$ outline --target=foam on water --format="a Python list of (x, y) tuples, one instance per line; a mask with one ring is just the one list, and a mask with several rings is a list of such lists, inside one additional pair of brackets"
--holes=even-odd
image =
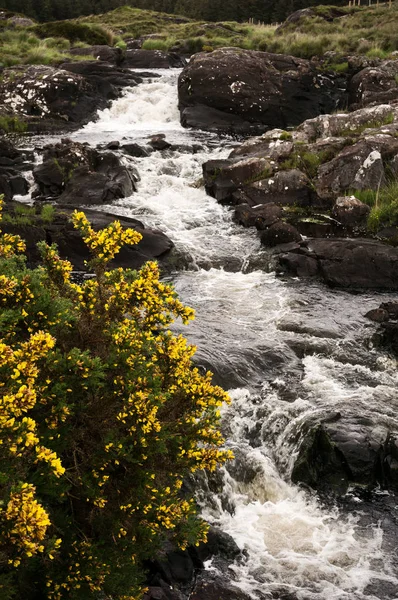
[[(181, 298), (197, 310), (197, 319), (184, 334), (198, 346), (197, 363), (212, 367), (225, 386), (232, 389), (232, 404), (223, 410), (223, 425), (228, 445), (236, 452), (237, 460), (222, 471), (224, 485), (221, 492), (211, 493), (205, 486), (197, 492), (204, 516), (230, 534), (247, 554), (244, 561), (230, 566), (236, 584), (254, 597), (264, 599), (279, 592), (292, 593), (299, 600), (386, 600), (367, 591), (368, 583), (380, 580), (398, 590), (398, 583), (388, 556), (383, 547), (383, 532), (377, 522), (365, 529), (360, 526), (358, 515), (343, 514), (336, 508), (325, 507), (310, 493), (290, 483), (289, 478), (300, 443), (302, 427), (307, 421), (349, 409), (373, 418), (376, 430), (387, 426), (398, 429), (396, 387), (398, 382), (395, 367), (364, 346), (366, 328), (362, 315), (379, 302), (372, 296), (355, 297), (341, 292), (330, 292), (318, 284), (292, 285), (262, 271), (243, 273), (239, 269), (252, 256), (262, 252), (255, 232), (238, 227), (233, 223), (231, 210), (216, 203), (198, 183), (204, 161), (229, 155), (226, 147), (210, 150), (209, 145), (195, 154), (182, 149), (133, 160), (141, 177), (136, 194), (101, 209), (141, 219), (146, 225), (159, 228), (169, 235), (178, 248), (189, 255), (197, 269), (178, 273), (173, 280)], [(132, 88), (108, 110), (101, 112), (97, 122), (88, 125), (74, 136), (77, 140), (95, 143), (124, 138), (129, 141), (145, 141), (150, 134), (165, 132), (168, 140), (189, 145), (206, 142), (202, 135), (181, 129), (176, 97), (177, 75), (167, 70), (156, 80)], [(238, 272), (226, 272), (232, 261), (238, 267)], [(253, 477), (239, 476), (239, 470), (254, 472)], [(288, 402), (279, 393), (282, 389), (290, 393)], [(214, 136), (207, 137), (214, 145)]]

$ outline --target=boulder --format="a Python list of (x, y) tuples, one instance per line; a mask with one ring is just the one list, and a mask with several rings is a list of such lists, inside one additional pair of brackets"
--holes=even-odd
[(268, 228), (261, 233), (261, 243), (268, 247), (272, 247), (293, 242), (300, 242), (302, 238), (297, 229), (288, 223), (281, 221), (277, 221)]
[(275, 256), (278, 267), (290, 274), (301, 277), (311, 277), (316, 276), (332, 287), (337, 287), (358, 290), (364, 289), (385, 291), (398, 289), (398, 249), (377, 241), (359, 238), (355, 239), (337, 239), (314, 239), (298, 244), (294, 244), (287, 249), (283, 249)]
[(312, 119), (308, 119), (300, 125), (295, 133), (295, 139), (300, 141), (309, 142), (313, 142), (319, 139), (328, 139), (333, 137), (350, 136), (354, 137), (361, 135), (367, 128), (383, 127), (383, 124), (387, 124), (392, 120), (396, 120), (398, 111), (398, 107), (394, 107), (388, 104), (381, 104), (376, 106), (362, 108), (349, 113), (340, 112), (342, 113), (320, 115)]
[(111, 152), (101, 153), (87, 145), (76, 142), (64, 138), (60, 143), (44, 147), (43, 162), (34, 168), (33, 173), (35, 181), (38, 187), (34, 193), (34, 197), (55, 198), (62, 204), (101, 204), (111, 202), (116, 199), (130, 196), (135, 190), (135, 175), (132, 170), (121, 164), (120, 158)]
[(116, 47), (112, 47), (105, 45), (95, 45), (90, 47), (82, 48), (72, 48), (68, 50), (68, 54), (75, 56), (93, 56), (97, 60), (104, 61), (111, 64), (118, 66), (122, 65), (123, 59), (123, 53), (121, 48)]
[(363, 137), (358, 142), (343, 149), (336, 157), (320, 166), (314, 183), (319, 194), (323, 197), (331, 197), (354, 189), (361, 190), (370, 189), (377, 190), (386, 183), (385, 162), (396, 154), (398, 150), (398, 139), (387, 134), (376, 134)]
[[(252, 133), (251, 126), (264, 130), (277, 127), (284, 128), (297, 125), (306, 119), (334, 110), (342, 94), (332, 76), (321, 74), (310, 61), (289, 56), (231, 48), (222, 48), (209, 53), (200, 53), (195, 55), (181, 73), (178, 86), (181, 121), (185, 126), (197, 127), (197, 113), (191, 110), (200, 108), (202, 120), (201, 127), (205, 129), (215, 129), (240, 133)], [(209, 114), (209, 126), (205, 121), (207, 110)]]
[(354, 195), (348, 196), (338, 197), (335, 202), (332, 212), (332, 216), (344, 226), (358, 226), (365, 225), (370, 211), (370, 207), (359, 200)]
[(398, 61), (394, 60), (387, 60), (376, 66), (366, 67), (353, 76), (349, 83), (348, 90), (349, 109), (354, 110), (366, 106), (372, 105), (385, 104), (398, 100), (398, 87), (396, 79), (398, 75)]
[(127, 154), (133, 157), (147, 157), (149, 156), (149, 152), (144, 148), (138, 144), (136, 143), (129, 143), (121, 145), (121, 150)]
[(152, 148), (154, 150), (162, 151), (171, 148), (171, 144), (165, 139), (165, 134), (158, 134), (151, 136), (148, 143)]
[(186, 60), (177, 54), (173, 53), (168, 53), (158, 50), (154, 50), (132, 49), (130, 48), (126, 50), (123, 66), (130, 69), (139, 68), (159, 69), (164, 68), (183, 68), (186, 64)]
[(131, 195), (133, 191), (133, 182), (129, 177), (125, 168), (121, 167), (107, 175), (99, 172), (91, 172), (87, 166), (76, 167), (72, 176), (66, 183), (63, 193), (58, 198), (59, 205), (70, 204), (75, 206), (84, 205), (98, 205), (111, 203), (115, 200)]
[(127, 85), (135, 85), (141, 79), (129, 72), (99, 61), (84, 61), (77, 63), (64, 63), (61, 68), (49, 66), (37, 65), (12, 67), (3, 71), (0, 86), (0, 102), (5, 113), (26, 122), (31, 130), (40, 129), (73, 129), (95, 118), (97, 111), (108, 106), (109, 101), (118, 97), (122, 88)]
[(283, 212), (282, 208), (273, 203), (268, 203), (270, 204), (259, 205), (251, 207), (247, 204), (240, 204), (235, 208), (234, 217), (236, 222), (245, 227), (251, 227), (255, 226), (258, 230), (266, 229), (275, 223), (280, 220)]
[(398, 486), (398, 447), (397, 442), (391, 435), (387, 427), (381, 425), (377, 426), (365, 417), (355, 415), (348, 409), (348, 414), (343, 416), (338, 413), (331, 419), (316, 423), (311, 420), (304, 425), (303, 440), (295, 462), (292, 474), (292, 480), (297, 483), (305, 483), (313, 488), (330, 494), (331, 491), (339, 495), (344, 495), (347, 490), (349, 484), (360, 484), (371, 488), (379, 485), (396, 490)]

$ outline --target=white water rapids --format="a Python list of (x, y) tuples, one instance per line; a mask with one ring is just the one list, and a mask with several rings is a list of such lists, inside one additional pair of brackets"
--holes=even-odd
[[(322, 505), (315, 495), (290, 483), (290, 476), (300, 439), (301, 426), (306, 420), (348, 410), (371, 418), (375, 428), (389, 427), (398, 431), (397, 366), (364, 344), (374, 329), (362, 316), (381, 302), (382, 296), (355, 296), (311, 283), (277, 279), (274, 274), (250, 268), (262, 255), (256, 232), (233, 224), (231, 210), (216, 203), (198, 183), (203, 161), (228, 155), (232, 141), (182, 129), (177, 108), (176, 73), (163, 71), (160, 77), (131, 89), (99, 117), (74, 135), (74, 139), (94, 144), (112, 141), (147, 143), (150, 134), (164, 133), (174, 149), (133, 160), (141, 178), (136, 194), (101, 209), (133, 217), (164, 231), (189, 258), (190, 269), (176, 273), (172, 280), (182, 299), (196, 310), (197, 318), (185, 333), (198, 347), (198, 362), (213, 369), (218, 380), (229, 388), (233, 403), (222, 412), (227, 443), (236, 453), (236, 462), (222, 471), (223, 490), (217, 493), (210, 487), (198, 496), (205, 517), (232, 536), (247, 555), (243, 562), (230, 565), (230, 580), (254, 598), (278, 598), (279, 591), (299, 600), (398, 600), (398, 582), (393, 543), (387, 543), (388, 534), (378, 516), (362, 520), (362, 500), (353, 496), (358, 511), (346, 511)], [(254, 478), (243, 475), (249, 470), (255, 472)]]

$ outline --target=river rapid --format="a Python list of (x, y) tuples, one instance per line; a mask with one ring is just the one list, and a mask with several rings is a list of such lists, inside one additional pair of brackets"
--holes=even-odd
[[(232, 536), (244, 553), (245, 559), (229, 566), (228, 579), (255, 599), (290, 598), (300, 600), (398, 600), (397, 536), (398, 499), (380, 489), (366, 495), (354, 488), (339, 502), (321, 500), (311, 491), (291, 483), (291, 474), (306, 424), (347, 411), (371, 419), (375, 430), (382, 428), (398, 431), (397, 367), (394, 361), (371, 347), (370, 339), (376, 327), (362, 316), (390, 296), (379, 294), (352, 295), (342, 291), (333, 291), (318, 283), (279, 278), (254, 266), (267, 263), (255, 231), (234, 225), (231, 208), (221, 206), (200, 186), (201, 166), (206, 160), (227, 157), (235, 141), (209, 134), (184, 130), (179, 123), (176, 88), (178, 71), (158, 71), (158, 76), (128, 90), (110, 109), (100, 112), (99, 119), (75, 133), (73, 139), (95, 145), (112, 141), (146, 143), (150, 135), (164, 132), (173, 149), (132, 160), (141, 177), (136, 194), (100, 209), (136, 218), (165, 232), (187, 258), (187, 269), (170, 276), (182, 300), (196, 310), (196, 320), (183, 332), (198, 348), (196, 362), (214, 371), (216, 380), (231, 392), (232, 403), (223, 409), (223, 427), (228, 446), (234, 450), (237, 459), (220, 472), (218, 486), (207, 480), (198, 485), (198, 498), (204, 517)], [(218, 568), (209, 562), (208, 570)]]

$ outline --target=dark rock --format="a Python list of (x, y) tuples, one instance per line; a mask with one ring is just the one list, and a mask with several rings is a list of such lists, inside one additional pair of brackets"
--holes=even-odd
[(373, 321), (378, 323), (382, 323), (388, 321), (389, 317), (387, 310), (381, 308), (377, 308), (369, 311), (364, 315), (367, 318)]
[(250, 195), (251, 192), (256, 192), (255, 199), (260, 203), (274, 202), (276, 204), (283, 206), (308, 207), (321, 206), (324, 204), (318, 197), (314, 190), (311, 182), (307, 175), (297, 169), (291, 169), (278, 172), (271, 176), (251, 184), (251, 189), (245, 187), (245, 192)]
[(133, 157), (148, 157), (149, 153), (146, 149), (135, 143), (127, 143), (129, 144), (124, 144), (121, 146), (121, 150)]
[[(89, 205), (96, 205), (112, 203), (115, 200), (132, 194), (132, 185), (130, 186), (129, 193), (126, 193), (125, 180), (123, 176), (123, 182), (118, 181), (118, 176), (121, 171), (113, 174), (113, 177), (97, 172), (91, 172), (87, 166), (76, 167), (70, 180), (66, 182), (65, 189), (58, 199), (59, 204), (71, 204), (75, 206), (84, 204)], [(124, 168), (120, 166), (120, 171)], [(124, 173), (128, 172), (125, 169)]]
[(380, 308), (387, 311), (389, 318), (394, 320), (398, 320), (398, 302), (391, 301), (389, 302), (385, 302), (380, 305)]
[(210, 526), (207, 536), (207, 543), (202, 543), (196, 548), (191, 548), (191, 552), (193, 552), (197, 559), (203, 563), (212, 557), (219, 557), (229, 561), (233, 561), (242, 556), (242, 552), (234, 540), (230, 535), (215, 527)]
[(147, 143), (155, 150), (162, 151), (170, 148), (171, 144), (166, 141), (165, 136), (164, 134), (158, 134), (150, 137), (150, 141)]
[(0, 167), (0, 195), (3, 195), (5, 201), (10, 201), (16, 195), (25, 195), (29, 189), (29, 185), (27, 181), (16, 169), (9, 167)]
[[(332, 77), (318, 72), (314, 65), (309, 61), (282, 55), (231, 48), (223, 48), (210, 53), (200, 53), (195, 55), (179, 77), (179, 105), (183, 126), (198, 126), (198, 113), (187, 111), (200, 106), (201, 122), (200, 127), (213, 130), (218, 123), (219, 130), (251, 133), (251, 127), (244, 124), (252, 124), (259, 129), (284, 128), (297, 125), (304, 120), (325, 112), (332, 112), (342, 94)], [(209, 113), (209, 121), (206, 125), (206, 108)]]
[(110, 142), (106, 145), (106, 149), (112, 150), (116, 150), (120, 148), (120, 142), (117, 140), (115, 140)]
[(287, 251), (281, 251), (276, 257), (279, 267), (291, 274), (302, 277), (317, 276), (330, 286), (357, 289), (398, 290), (398, 249), (377, 241), (358, 238), (359, 239), (314, 239), (292, 247)]
[(354, 226), (364, 225), (370, 212), (370, 207), (359, 200), (354, 196), (344, 196), (339, 198), (338, 197), (332, 210), (332, 216), (343, 225)]
[(139, 76), (128, 69), (117, 67), (109, 63), (102, 61), (94, 61), (81, 61), (74, 63), (65, 63), (60, 67), (71, 73), (78, 74), (82, 76), (96, 88), (101, 97), (108, 99), (115, 99), (119, 96), (122, 89), (127, 86), (135, 86), (143, 80)]
[[(299, 451), (292, 474), (292, 481), (297, 482), (303, 482), (315, 489), (328, 493), (333, 492), (340, 495), (345, 493), (350, 482), (371, 487), (379, 485), (396, 489), (398, 484), (397, 470), (395, 466), (396, 457), (398, 453), (395, 440), (391, 438), (387, 428), (380, 426), (376, 427), (367, 418), (349, 414), (343, 417), (338, 414), (327, 421), (320, 423), (306, 422), (304, 429), (304, 440)], [(393, 468), (388, 467), (392, 464)]]
[(250, 600), (250, 596), (245, 593), (226, 579), (221, 578), (217, 579), (212, 579), (208, 576), (200, 579), (196, 582), (189, 600)]
[(273, 247), (282, 244), (293, 242), (299, 242), (302, 238), (296, 228), (289, 224), (282, 221), (278, 221), (265, 230), (261, 234), (261, 243), (268, 247)]
[(349, 107), (353, 110), (365, 106), (379, 104), (386, 104), (398, 99), (398, 88), (396, 80), (398, 73), (398, 61), (394, 60), (385, 60), (378, 66), (367, 67), (352, 77), (348, 87), (349, 97)]
[(183, 68), (186, 64), (186, 60), (180, 56), (174, 53), (168, 53), (158, 50), (127, 49), (125, 55), (123, 66), (130, 69), (139, 68), (157, 69), (164, 68)]
[(181, 111), (181, 123), (184, 127), (204, 130), (208, 131), (223, 132), (230, 134), (245, 135), (249, 134), (254, 135), (261, 133), (264, 129), (264, 125), (252, 123), (240, 116), (232, 113), (227, 113), (216, 108), (207, 106), (199, 103), (197, 105), (184, 107)]
[(104, 45), (95, 45), (90, 47), (84, 48), (72, 48), (68, 50), (68, 54), (82, 56), (93, 56), (96, 60), (104, 61), (117, 66), (121, 65), (123, 61), (123, 53), (121, 48), (116, 47), (112, 47)]
[[(32, 224), (22, 226), (9, 223), (2, 223), (3, 232), (21, 235), (27, 244), (27, 254), (29, 266), (34, 267), (41, 263), (41, 259), (37, 249), (37, 242), (44, 241), (57, 244), (61, 258), (70, 260), (75, 270), (80, 271), (86, 271), (86, 263), (91, 257), (87, 248), (82, 239), (81, 235), (73, 226), (69, 219), (73, 209), (64, 208), (56, 211), (55, 217), (51, 223), (43, 223), (39, 216), (32, 220)], [(141, 241), (136, 246), (124, 246), (116, 257), (110, 264), (110, 268), (121, 267), (137, 269), (149, 260), (158, 260), (161, 266), (167, 266), (168, 259), (174, 246), (172, 242), (166, 235), (159, 231), (144, 227), (142, 223), (134, 219), (119, 217), (102, 212), (86, 209), (85, 213), (95, 230), (103, 228), (115, 220), (119, 220), (123, 227), (133, 228), (143, 236)]]
[(135, 177), (133, 172), (121, 164), (119, 157), (112, 153), (100, 153), (88, 145), (65, 139), (58, 144), (46, 146), (43, 155), (43, 163), (34, 168), (33, 174), (39, 189), (35, 196), (40, 194), (46, 198), (50, 197), (55, 198), (62, 204), (100, 204), (110, 202), (118, 198), (130, 196), (135, 190)]
[(384, 161), (395, 154), (398, 149), (398, 139), (384, 134), (379, 134), (365, 137), (353, 145), (345, 148), (333, 159), (319, 167), (315, 185), (319, 194), (323, 196), (331, 196), (355, 189), (360, 190), (371, 189), (376, 190), (387, 182), (384, 167)]
[(12, 67), (3, 71), (0, 86), (0, 102), (6, 112), (12, 105), (12, 116), (16, 116), (29, 124), (29, 129), (72, 129), (93, 119), (99, 109), (107, 108), (109, 100), (116, 98), (124, 86), (136, 84), (140, 79), (129, 71), (120, 69), (102, 61), (83, 61), (78, 63), (65, 63), (59, 68), (49, 66), (37, 65)]
[(235, 208), (234, 219), (240, 224), (246, 227), (250, 227), (254, 226), (259, 230), (263, 230), (277, 222), (281, 218), (283, 211), (281, 208), (273, 203), (263, 205), (259, 205), (252, 207), (246, 204), (240, 204)]

